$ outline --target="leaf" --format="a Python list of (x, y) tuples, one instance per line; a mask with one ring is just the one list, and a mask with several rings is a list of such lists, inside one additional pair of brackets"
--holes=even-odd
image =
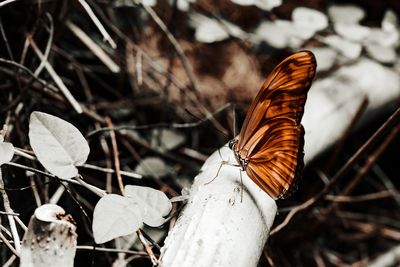
[(222, 19), (216, 20), (200, 14), (195, 13), (190, 16), (190, 22), (192, 26), (196, 29), (195, 33), (195, 37), (197, 41), (205, 43), (211, 43), (221, 41), (226, 39), (232, 36), (240, 38), (244, 38), (247, 34), (241, 28), (227, 21)]
[(365, 12), (361, 7), (354, 5), (350, 4), (346, 4), (344, 5), (333, 5), (328, 8), (328, 13), (331, 19), (334, 23), (340, 22), (341, 23), (354, 24), (358, 24), (365, 16)]
[(314, 9), (303, 7), (298, 7), (293, 10), (292, 15), (292, 20), (296, 26), (303, 28), (310, 28), (314, 31), (319, 31), (325, 29), (328, 25), (328, 19), (326, 15)]
[(304, 41), (312, 37), (315, 33), (315, 29), (310, 28), (297, 25), (294, 22), (286, 20), (280, 20), (278, 19), (274, 21), (266, 21), (261, 23), (257, 28), (255, 32), (256, 36), (261, 40), (266, 42), (273, 47), (278, 49), (283, 48), (289, 47), (294, 48), (298, 48), (302, 45)]
[(389, 9), (390, 10), (386, 10), (384, 17), (381, 24), (382, 29), (387, 32), (397, 31), (398, 27), (398, 18), (396, 14), (393, 10)]
[(93, 226), (92, 224), (94, 239), (97, 244), (103, 243), (111, 240), (117, 237), (131, 234), (137, 231), (142, 224), (142, 220), (141, 207), (127, 198), (116, 194), (110, 194), (101, 198), (94, 209), (93, 220)]
[(263, 10), (269, 11), (276, 7), (280, 6), (282, 4), (282, 0), (230, 0), (233, 2), (238, 5), (248, 6), (249, 5), (254, 5)]
[(152, 133), (152, 146), (159, 146), (161, 149), (166, 150), (172, 150), (183, 144), (185, 141), (185, 137), (183, 134), (179, 133), (176, 131), (168, 129), (160, 129), (162, 130), (155, 129)]
[(396, 50), (392, 47), (387, 47), (378, 45), (370, 44), (365, 47), (367, 52), (369, 56), (378, 61), (382, 63), (388, 64), (393, 63), (396, 61), (397, 57)]
[(321, 41), (326, 44), (340, 52), (341, 54), (350, 59), (355, 59), (359, 57), (361, 53), (362, 49), (362, 48), (361, 44), (348, 41), (336, 35), (332, 35), (321, 38)]
[(167, 175), (167, 174), (172, 173), (170, 169), (162, 159), (155, 157), (149, 157), (142, 159), (138, 165), (136, 167), (134, 172), (135, 172), (144, 176), (152, 176), (156, 178), (160, 178)]
[(0, 144), (0, 165), (4, 164), (5, 163), (11, 161), (12, 158), (14, 154), (14, 148), (12, 144), (7, 142), (3, 142), (1, 143)]
[(168, 215), (172, 208), (172, 204), (168, 198), (163, 192), (147, 187), (135, 186), (131, 185), (127, 185), (125, 188), (125, 193), (130, 202), (140, 205), (143, 209), (143, 222), (148, 225), (153, 227), (157, 227), (161, 225), (165, 222), (164, 216)]
[(357, 24), (339, 23), (335, 23), (334, 26), (335, 31), (342, 37), (348, 40), (356, 42), (360, 42), (364, 40), (370, 34), (371, 30), (369, 27), (364, 26)]
[(29, 128), (29, 137), (31, 146), (41, 164), (49, 171), (59, 177), (64, 178), (70, 178), (75, 177), (78, 173), (76, 166), (83, 165), (86, 161), (90, 150), (87, 142), (77, 128), (71, 124), (55, 116), (36, 111), (31, 114)]
[(335, 63), (337, 58), (338, 52), (332, 48), (328, 47), (314, 47), (309, 49), (314, 53), (317, 61), (317, 72), (330, 70), (333, 66)]

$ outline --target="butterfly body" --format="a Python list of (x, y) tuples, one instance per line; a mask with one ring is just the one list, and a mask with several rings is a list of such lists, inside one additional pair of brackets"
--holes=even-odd
[(304, 129), (300, 122), (303, 114), (307, 93), (315, 74), (316, 62), (313, 54), (308, 51), (300, 51), (283, 60), (271, 73), (265, 81), (249, 109), (238, 138), (232, 140), (229, 144), (241, 169), (263, 190), (275, 199), (288, 197), (297, 187), (297, 182), (300, 177), (304, 165), (303, 161)]

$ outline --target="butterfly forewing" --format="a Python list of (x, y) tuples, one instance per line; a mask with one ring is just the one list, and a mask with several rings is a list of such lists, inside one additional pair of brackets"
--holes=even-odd
[[(313, 54), (308, 51), (300, 51), (288, 57), (277, 66), (267, 78), (253, 102), (248, 112), (234, 149), (240, 164), (246, 171), (251, 179), (273, 198), (284, 198), (294, 191), (299, 177), (303, 168), (303, 156), (304, 130), (300, 123), (304, 110), (307, 93), (315, 74), (316, 62)], [(246, 160), (247, 165), (243, 166), (242, 160)]]

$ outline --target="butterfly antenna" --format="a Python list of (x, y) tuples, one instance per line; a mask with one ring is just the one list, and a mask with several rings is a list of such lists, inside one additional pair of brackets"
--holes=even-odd
[(242, 171), (239, 170), (240, 174), (241, 188), (241, 204), (243, 200), (243, 196), (244, 192), (243, 194), (244, 190), (244, 187), (242, 175)]
[(237, 127), (236, 120), (236, 107), (234, 103), (232, 106), (233, 123), (233, 135), (234, 137), (233, 138), (237, 137), (236, 136), (236, 131)]

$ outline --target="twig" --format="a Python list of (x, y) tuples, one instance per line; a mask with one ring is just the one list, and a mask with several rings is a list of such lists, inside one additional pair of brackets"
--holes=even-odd
[[(123, 253), (137, 255), (143, 256), (147, 256), (148, 255), (146, 252), (129, 250), (119, 249), (108, 248), (100, 247), (95, 247), (95, 250), (98, 251), (116, 253)], [(89, 246), (79, 245), (81, 246), (77, 246), (77, 250), (86, 250), (93, 251), (93, 246)]]
[[(111, 141), (113, 154), (114, 160), (115, 171), (117, 178), (118, 183), (121, 194), (124, 195), (124, 187), (120, 171), (120, 164), (119, 157), (118, 148), (116, 140), (116, 136), (114, 131), (111, 131), (110, 134)], [(112, 125), (111, 119), (107, 117), (106, 119), (106, 123), (110, 128)]]
[(160, 28), (163, 32), (164, 32), (168, 39), (174, 47), (178, 55), (178, 56), (181, 60), (184, 68), (191, 82), (193, 89), (199, 93), (201, 93), (201, 91), (198, 85), (198, 83), (191, 66), (186, 57), (182, 48), (176, 39), (168, 29), (167, 27), (161, 19), (157, 14), (151, 7), (146, 5), (141, 5), (144, 9), (152, 18)]
[(118, 73), (120, 72), (120, 68), (95, 42), (83, 31), (80, 28), (70, 21), (66, 21), (66, 25), (75, 35), (77, 37), (99, 58), (104, 64), (106, 66), (110, 69), (110, 71), (114, 73)]
[[(88, 164), (84, 164), (84, 165), (78, 167), (81, 167), (94, 170), (100, 171), (111, 174), (117, 172), (113, 169), (100, 167), (98, 166)], [(137, 179), (142, 179), (143, 177), (143, 176), (137, 173), (120, 170), (120, 174), (125, 176)]]
[[(16, 227), (15, 221), (13, 216), (9, 214), (7, 217), (9, 221), (9, 225), (11, 230), (14, 241), (15, 247), (15, 252), (17, 253), (12, 252), (18, 256), (20, 256), (19, 255), (21, 251), (20, 239), (19, 234)], [(3, 204), (6, 212), (11, 213), (13, 213), (7, 194), (4, 190), (0, 190), (3, 201)], [(4, 188), (5, 187), (3, 179), (1, 167), (0, 170), (0, 188)]]
[(327, 200), (335, 202), (342, 202), (340, 203), (347, 202), (359, 202), (375, 200), (385, 198), (392, 197), (396, 194), (392, 193), (394, 192), (386, 191), (387, 190), (383, 191), (362, 195), (356, 196), (336, 195), (328, 195), (324, 198)]
[[(49, 21), (50, 26), (49, 33), (49, 37), (46, 46), (43, 58), (43, 60), (41, 60), (40, 64), (37, 68), (34, 73), (35, 76), (39, 76), (39, 75), (43, 69), (44, 68), (46, 67), (46, 62), (48, 62), (48, 58), (50, 53), (53, 41), (54, 29), (53, 21), (51, 15), (48, 13), (46, 13), (46, 15)], [(29, 36), (28, 39), (29, 41)]]
[(0, 16), (0, 32), (3, 39), (4, 43), (6, 47), (7, 52), (9, 55), (10, 59), (14, 61), (14, 59), (12, 51), (9, 44), (8, 39), (4, 30), (2, 19)]
[(10, 249), (12, 253), (18, 257), (19, 257), (19, 252), (17, 252), (7, 239), (2, 233), (1, 231), (0, 233), (0, 238), (5, 245)]
[(50, 204), (57, 204), (61, 197), (65, 191), (65, 185), (60, 185), (50, 198), (48, 202)]
[(12, 265), (14, 262), (18, 257), (16, 255), (12, 255), (3, 265), (3, 267), (9, 267), (14, 265)]
[[(2, 58), (0, 58), (0, 63), (4, 63), (10, 65), (15, 66), (24, 71), (28, 74), (43, 87), (43, 92), (49, 96), (65, 104), (65, 98), (55, 92), (59, 91), (57, 87), (35, 76), (31, 70), (20, 64), (16, 62)], [(88, 117), (92, 119), (97, 122), (104, 123), (104, 119), (99, 115), (88, 109), (84, 106), (82, 106), (83, 113)], [(15, 76), (15, 73), (7, 68), (0, 67), (0, 70), (10, 76)], [(30, 83), (30, 79), (22, 77), (19, 78), (26, 83)], [(36, 84), (31, 85), (34, 89), (38, 89), (38, 85)]]
[(113, 40), (104, 27), (96, 16), (91, 8), (88, 3), (87, 3), (83, 0), (78, 0), (94, 23), (99, 30), (100, 32), (103, 36), (104, 40), (106, 40), (110, 45), (113, 49), (116, 49), (117, 47), (116, 43)]
[(150, 246), (142, 234), (141, 230), (140, 229), (136, 231), (138, 238), (142, 244), (144, 246), (145, 250), (150, 258), (150, 259), (152, 262), (153, 266), (157, 266), (159, 264), (159, 260), (157, 258), (154, 254), (151, 247)]
[(21, 220), (18, 216), (15, 216), (15, 219), (16, 221), (25, 232), (27, 229), (27, 227)]
[(67, 179), (63, 179), (65, 178), (58, 177), (50, 173), (38, 170), (34, 168), (12, 162), (8, 162), (3, 164), (6, 165), (13, 166), (19, 168), (36, 173), (38, 173), (46, 176), (49, 177), (61, 180), (66, 182), (84, 186), (85, 187), (93, 193), (101, 197), (105, 195), (105, 192), (101, 189), (95, 186), (91, 185), (88, 184), (81, 180)]
[(368, 267), (388, 267), (397, 265), (399, 263), (400, 253), (400, 245), (398, 245), (394, 247), (386, 252), (382, 254), (374, 260), (367, 265), (365, 266)]
[[(389, 133), (388, 137), (385, 138), (382, 143), (374, 152), (369, 155), (364, 165), (357, 174), (344, 189), (342, 192), (343, 195), (349, 195), (360, 182), (361, 180), (367, 173), (370, 169), (373, 164), (379, 157), (384, 151), (386, 148), (392, 141), (397, 135), (400, 131), (400, 125), (396, 126), (398, 127), (393, 128), (391, 132)], [(329, 214), (333, 212), (338, 206), (338, 203), (333, 203), (322, 213), (325, 215), (324, 218), (327, 219)]]
[(351, 131), (367, 108), (369, 102), (367, 97), (365, 96), (363, 100), (360, 104), (359, 107), (354, 115), (352, 119), (349, 123), (346, 129), (343, 133), (341, 138), (338, 141), (333, 152), (330, 157), (330, 158), (327, 162), (327, 166), (325, 167), (325, 171), (326, 173), (330, 173), (330, 171), (337, 159), (346, 141), (350, 135)]
[[(191, 82), (192, 86), (200, 99), (201, 100), (202, 93), (195, 76), (192, 68), (185, 55), (183, 50), (178, 42), (161, 19), (157, 14), (151, 7), (146, 5), (141, 5), (166, 35), (169, 40), (174, 47), (176, 51)], [(216, 121), (211, 116), (211, 120), (216, 128), (225, 134), (228, 134), (226, 130)], [(207, 116), (211, 114), (203, 105), (199, 105), (203, 110)], [(200, 103), (203, 101), (199, 101)]]
[(369, 223), (352, 221), (347, 223), (354, 228), (359, 230), (364, 233), (368, 234), (375, 233), (380, 234), (382, 237), (397, 241), (400, 241), (400, 233), (397, 229), (391, 228), (384, 226), (371, 223)]
[(221, 112), (227, 108), (231, 105), (231, 103), (227, 103), (214, 112), (199, 120), (195, 122), (187, 123), (161, 123), (142, 125), (127, 125), (112, 127), (106, 127), (94, 130), (94, 131), (89, 132), (86, 136), (87, 139), (96, 134), (102, 132), (112, 131), (129, 130), (140, 130), (158, 128), (173, 128), (178, 129), (189, 128), (193, 128), (199, 126), (204, 123), (208, 121), (212, 118), (217, 114)]
[(4, 6), (13, 2), (18, 1), (16, 0), (6, 0), (2, 2), (0, 2), (0, 8)]
[(44, 56), (41, 52), (32, 38), (28, 38), (32, 47), (37, 55), (40, 59), (41, 60), (45, 62), (45, 67), (49, 74), (57, 85), (59, 89), (64, 95), (66, 99), (67, 99), (79, 115), (83, 112), (82, 108), (78, 102), (73, 96), (62, 80), (50, 64), (46, 61), (45, 60)]
[(390, 179), (381, 168), (378, 164), (374, 164), (372, 168), (372, 170), (375, 174), (376, 176), (380, 178), (383, 184), (388, 190), (389, 191), (393, 193), (393, 197), (396, 202), (397, 202), (398, 206), (400, 206), (400, 194), (393, 183)]
[[(21, 214), (13, 212), (8, 212), (0, 211), (0, 214), (3, 215), (20, 216), (19, 215)], [(1, 188), (0, 190), (2, 190)]]

